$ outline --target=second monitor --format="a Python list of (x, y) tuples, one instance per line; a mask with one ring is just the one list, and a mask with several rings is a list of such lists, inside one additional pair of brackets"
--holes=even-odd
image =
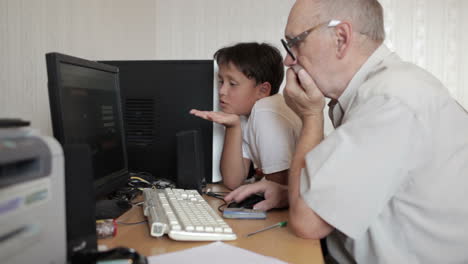
[(214, 78), (214, 69), (213, 60), (167, 60), (163, 61), (153, 60), (145, 61), (101, 61), (104, 63), (116, 66), (120, 69), (120, 80), (129, 167), (129, 171), (143, 171), (151, 173), (155, 176), (175, 180), (177, 171), (176, 134), (183, 131), (198, 130), (202, 138), (205, 178), (207, 182), (216, 181), (218, 168), (216, 154), (213, 150), (213, 127), (212, 123), (190, 115), (189, 111), (194, 108), (204, 110), (213, 110), (217, 101), (217, 91)]

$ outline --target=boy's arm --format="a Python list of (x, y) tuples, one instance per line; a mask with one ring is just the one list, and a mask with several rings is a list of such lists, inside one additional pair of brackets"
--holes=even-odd
[(223, 178), (224, 185), (230, 189), (234, 189), (240, 186), (243, 182), (246, 179), (251, 161), (249, 159), (243, 158), (242, 151), (242, 131), (240, 123), (226, 128), (224, 142), (221, 159), (220, 166), (221, 173)]
[(242, 151), (242, 132), (240, 119), (238, 115), (220, 112), (204, 111), (193, 109), (189, 112), (198, 117), (224, 125), (226, 127), (223, 150), (222, 152), (220, 168), (225, 186), (231, 189), (234, 189), (241, 185), (244, 180), (247, 176), (250, 164), (250, 160), (243, 158)]

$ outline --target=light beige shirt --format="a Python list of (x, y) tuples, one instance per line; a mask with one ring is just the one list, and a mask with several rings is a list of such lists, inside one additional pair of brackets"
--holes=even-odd
[(264, 174), (269, 174), (289, 169), (302, 126), (301, 120), (286, 104), (284, 98), (280, 93), (260, 99), (256, 102), (247, 121), (243, 127), (243, 157), (253, 161), (255, 168), (261, 169)]
[(336, 229), (328, 236), (327, 241), (331, 254), (341, 263), (468, 263), (468, 114), (448, 93), (447, 89), (433, 76), (419, 67), (404, 62), (382, 44), (356, 74), (338, 101), (343, 109), (341, 124), (321, 143), (306, 155), (306, 166), (301, 176), (301, 193), (308, 206)]

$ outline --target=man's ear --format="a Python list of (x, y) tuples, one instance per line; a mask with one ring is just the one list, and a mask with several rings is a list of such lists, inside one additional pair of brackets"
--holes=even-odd
[(260, 99), (269, 96), (271, 91), (271, 84), (269, 82), (266, 82), (259, 84), (258, 99)]
[(335, 27), (336, 55), (338, 59), (343, 59), (346, 55), (350, 48), (351, 43), (353, 36), (353, 30), (352, 25), (348, 22), (344, 21)]

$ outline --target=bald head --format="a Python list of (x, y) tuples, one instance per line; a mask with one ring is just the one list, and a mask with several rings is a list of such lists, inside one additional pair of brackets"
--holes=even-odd
[(333, 19), (350, 22), (353, 26), (354, 32), (364, 35), (369, 39), (382, 44), (385, 38), (383, 15), (383, 8), (377, 0), (297, 0), (291, 11), (288, 24), (305, 24), (312, 25), (325, 22)]

